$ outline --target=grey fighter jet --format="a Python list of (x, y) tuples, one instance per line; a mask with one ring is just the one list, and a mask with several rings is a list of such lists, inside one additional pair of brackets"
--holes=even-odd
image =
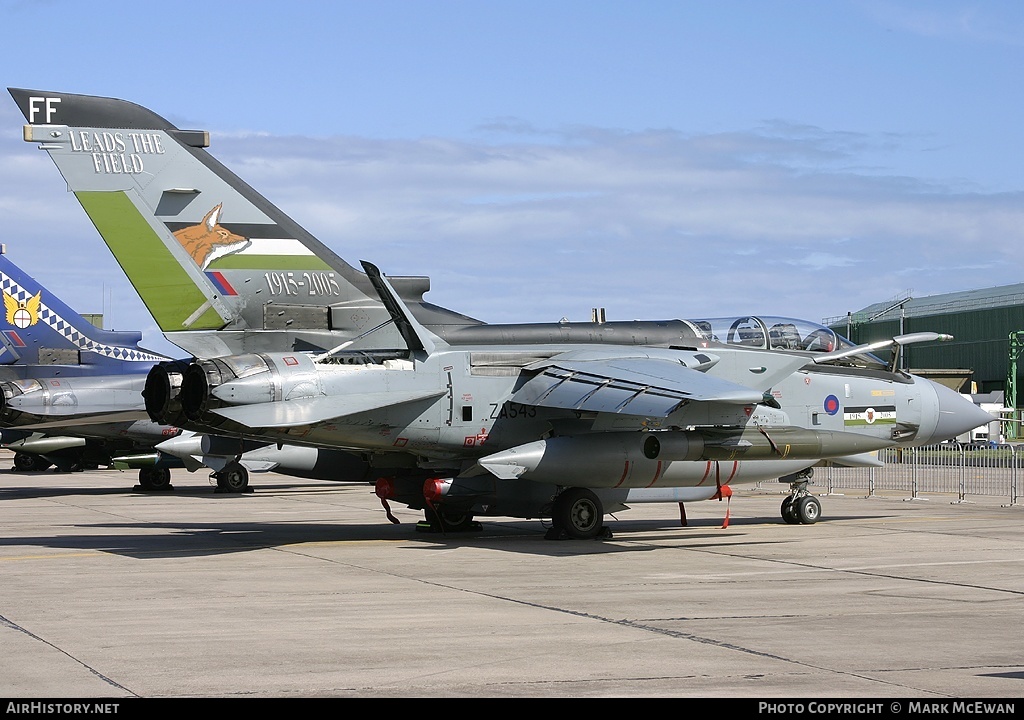
[[(694, 322), (685, 342), (667, 347), (586, 344), (452, 345), (420, 325), (385, 277), (369, 262), (363, 266), (404, 340), (401, 347), (380, 346), (320, 353), (253, 353), (200, 360), (186, 367), (157, 364), (147, 379), (147, 408), (155, 419), (218, 434), (348, 450), (387, 466), (428, 468), (437, 474), (421, 490), (387, 479), (382, 494), (413, 504), (410, 496), (422, 491), (425, 502), (444, 509), (449, 520), (480, 514), (524, 515), (539, 503), (550, 508), (551, 537), (589, 538), (604, 535), (605, 502), (625, 503), (630, 490), (686, 488), (719, 498), (727, 485), (793, 474), (794, 491), (781, 508), (787, 522), (813, 523), (821, 507), (798, 474), (825, 458), (857, 456), (886, 447), (929, 444), (989, 420), (989, 415), (941, 385), (900, 372), (869, 354), (867, 347), (852, 347), (819, 328), (794, 348), (771, 347), (769, 335), (720, 342)], [(932, 333), (894, 338), (895, 345), (944, 339)]]

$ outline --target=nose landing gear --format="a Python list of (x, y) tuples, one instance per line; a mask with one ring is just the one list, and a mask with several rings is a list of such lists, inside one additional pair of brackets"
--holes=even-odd
[(785, 478), (790, 480), (791, 495), (784, 499), (781, 506), (781, 517), (788, 524), (814, 524), (821, 517), (821, 505), (817, 498), (810, 493), (807, 488), (814, 469), (809, 469)]

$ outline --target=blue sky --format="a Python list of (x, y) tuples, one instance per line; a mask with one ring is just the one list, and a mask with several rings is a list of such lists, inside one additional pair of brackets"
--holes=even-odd
[[(585, 320), (599, 306), (614, 320), (764, 314), (822, 320), (909, 292), (917, 296), (1023, 282), (1024, 186), (1020, 169), (1024, 151), (1024, 3), (874, 0), (673, 2), (546, 1), (200, 2), (151, 3), (0, 0), (0, 62), (6, 86), (112, 96), (143, 104), (183, 128), (211, 130), (211, 152), (348, 261), (371, 260), (387, 274), (429, 274), (433, 285), (426, 299), (491, 322)], [(6, 92), (0, 102), (0, 239), (14, 260), (81, 312), (103, 311), (114, 329), (143, 329), (150, 347), (164, 349), (145, 309), (45, 154), (21, 140), (22, 119)]]

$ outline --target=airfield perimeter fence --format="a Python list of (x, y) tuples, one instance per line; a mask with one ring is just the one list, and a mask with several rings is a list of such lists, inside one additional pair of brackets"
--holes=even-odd
[[(879, 451), (879, 458), (883, 464), (878, 467), (843, 467), (831, 466), (815, 468), (811, 483), (814, 494), (837, 494), (844, 490), (864, 491), (868, 497), (881, 493), (906, 493), (909, 499), (922, 499), (925, 494), (955, 495), (953, 502), (971, 502), (969, 496), (1005, 497), (1007, 506), (1018, 506), (1018, 490), (1024, 462), (1024, 445), (1010, 444), (988, 445), (984, 447), (965, 446), (957, 443), (942, 443), (935, 445), (912, 448), (890, 448)], [(767, 489), (768, 483), (759, 483), (760, 488)]]

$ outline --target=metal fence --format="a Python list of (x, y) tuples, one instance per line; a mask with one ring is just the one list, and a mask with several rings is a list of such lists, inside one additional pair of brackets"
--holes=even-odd
[(891, 448), (878, 452), (883, 466), (854, 468), (832, 466), (815, 468), (812, 483), (815, 492), (830, 494), (843, 490), (863, 490), (869, 497), (881, 492), (904, 492), (913, 500), (928, 493), (954, 495), (957, 502), (969, 502), (968, 496), (1005, 497), (1009, 507), (1018, 505), (1018, 485), (1024, 461), (1024, 445), (1003, 444), (972, 448), (951, 442), (917, 448)]

